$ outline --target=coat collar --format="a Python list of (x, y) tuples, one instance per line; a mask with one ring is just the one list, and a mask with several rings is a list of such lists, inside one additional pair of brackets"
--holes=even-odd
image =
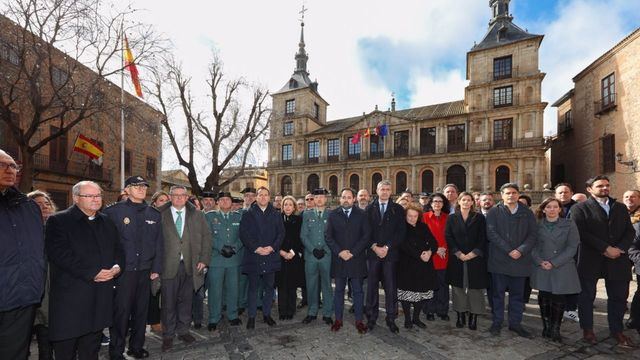
[[(76, 204), (73, 204), (69, 209), (69, 211), (73, 219), (77, 221), (85, 219), (88, 219), (88, 216), (83, 212), (79, 208)], [(104, 216), (99, 210), (97, 213), (96, 211), (95, 219), (102, 218), (100, 217)]]

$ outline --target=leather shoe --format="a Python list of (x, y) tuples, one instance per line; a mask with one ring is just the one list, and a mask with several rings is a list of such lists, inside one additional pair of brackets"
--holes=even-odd
[(367, 331), (368, 330), (366, 325), (362, 322), (364, 321), (358, 320), (360, 321), (356, 321), (356, 328), (359, 334), (365, 334)]
[(368, 321), (367, 326), (368, 330), (370, 331), (374, 329), (376, 325), (376, 322), (374, 321)]
[(264, 316), (263, 319), (266, 324), (271, 327), (276, 325), (276, 323), (271, 316)]
[(140, 359), (149, 357), (149, 353), (145, 349), (135, 350), (130, 349), (125, 353), (129, 356), (132, 356), (133, 358)]
[(532, 335), (526, 330), (521, 326), (509, 326), (509, 330), (517, 334), (518, 336), (526, 338), (532, 338)]
[(620, 347), (625, 348), (633, 348), (634, 346), (630, 338), (626, 336), (621, 332), (614, 334), (611, 336), (617, 341), (617, 345)]
[(450, 318), (448, 314), (442, 314), (437, 316), (439, 317), (439, 318), (444, 321), (450, 321)]
[(190, 334), (183, 334), (185, 335), (180, 335), (179, 334), (178, 339), (182, 341), (186, 344), (188, 345), (196, 341), (196, 339)]
[(251, 330), (255, 328), (255, 318), (253, 317), (249, 317), (247, 321), (246, 329)]
[(217, 323), (209, 323), (207, 327), (208, 331), (215, 331), (217, 327)]
[(490, 334), (495, 337), (500, 335), (501, 331), (501, 326), (496, 324), (492, 324), (490, 328), (489, 329)]
[(394, 320), (386, 320), (386, 323), (389, 329), (392, 333), (399, 333), (399, 329), (395, 323)]
[(341, 320), (337, 320), (332, 324), (331, 329), (331, 331), (335, 332), (339, 331), (343, 324)]
[(194, 323), (194, 329), (198, 330), (202, 328), (202, 324), (198, 323)]
[(333, 321), (331, 317), (323, 317), (323, 321), (328, 325), (332, 325), (333, 323)]
[(434, 321), (435, 319), (435, 315), (432, 313), (428, 313), (426, 316), (426, 320), (430, 321)]
[(162, 342), (161, 351), (164, 352), (169, 351), (173, 346), (173, 339), (171, 338), (163, 338)]
[(308, 324), (317, 319), (317, 316), (311, 316), (307, 315), (302, 321), (303, 324)]
[(238, 318), (232, 320), (230, 320), (229, 323), (230, 326), (238, 326), (242, 324), (242, 321)]
[(597, 343), (597, 339), (592, 329), (586, 329), (584, 330), (583, 331), (583, 340), (588, 343), (592, 345), (594, 345)]
[(238, 314), (239, 316), (243, 314), (245, 310), (244, 308), (239, 308), (238, 310)]
[(418, 319), (413, 319), (413, 324), (422, 329), (424, 329), (426, 328), (426, 324)]

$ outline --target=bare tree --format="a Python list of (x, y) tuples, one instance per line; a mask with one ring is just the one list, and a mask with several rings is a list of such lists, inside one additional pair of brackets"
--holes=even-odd
[[(243, 174), (252, 149), (264, 136), (267, 130), (270, 110), (264, 103), (268, 98), (268, 91), (257, 85), (249, 85), (242, 78), (226, 80), (222, 62), (219, 56), (215, 53), (208, 69), (208, 76), (206, 80), (208, 95), (207, 104), (210, 108), (205, 111), (200, 109), (203, 105), (191, 94), (192, 80), (172, 56), (165, 59), (164, 66), (155, 68), (153, 84), (149, 90), (164, 115), (162, 122), (167, 137), (180, 165), (187, 169), (188, 178), (193, 191), (197, 195), (201, 195), (202, 191), (218, 191)], [(210, 160), (210, 170), (201, 164), (202, 159)], [(223, 172), (233, 167), (233, 174), (222, 176)], [(246, 106), (242, 106), (243, 100), (248, 100)], [(204, 180), (201, 186), (201, 176)], [(208, 169), (208, 174), (203, 169)]]
[(141, 66), (156, 54), (164, 50), (166, 42), (156, 34), (150, 26), (128, 21), (136, 11), (130, 8), (119, 12), (102, 0), (5, 0), (0, 6), (7, 17), (0, 15), (0, 99), (0, 122), (5, 123), (17, 147), (23, 167), (20, 188), (25, 191), (31, 189), (34, 175), (34, 154), (55, 139), (65, 134), (76, 125), (101, 113), (111, 113), (120, 106), (119, 97), (105, 96), (111, 84), (106, 79), (122, 70), (121, 54), (123, 41), (123, 30), (128, 35), (130, 46), (135, 49), (135, 62)]

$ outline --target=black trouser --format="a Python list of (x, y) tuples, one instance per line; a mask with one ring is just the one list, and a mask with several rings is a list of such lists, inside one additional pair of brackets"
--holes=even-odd
[(53, 342), (54, 354), (56, 360), (75, 360), (76, 358), (82, 360), (97, 360), (99, 354), (101, 338), (102, 338), (102, 331), (94, 332), (78, 337), (61, 341)]
[(640, 330), (640, 275), (636, 273), (636, 280), (639, 285), (638, 286), (634, 294), (630, 309), (630, 327), (635, 329)]
[(424, 305), (421, 309), (427, 314), (437, 314), (443, 316), (448, 314), (449, 306), (449, 285), (446, 278), (446, 270), (436, 270), (436, 273), (438, 285), (438, 289), (434, 291), (434, 295), (432, 299), (426, 300)]
[(574, 294), (566, 295), (565, 310), (566, 311), (577, 311), (578, 307), (578, 303), (580, 295), (579, 292), (578, 294)]
[(49, 337), (49, 331), (48, 327), (42, 324), (37, 324), (39, 325), (34, 326), (34, 332), (35, 332), (38, 345), (38, 355), (39, 360), (49, 360), (53, 358), (53, 349), (50, 342)]
[[(623, 331), (623, 319), (629, 291), (629, 282), (606, 279), (605, 284), (607, 295), (607, 315), (609, 327), (611, 334), (619, 333)], [(598, 279), (582, 278), (581, 276), (580, 281), (582, 289), (578, 305), (580, 322), (580, 327), (585, 330), (593, 330), (593, 304), (596, 294), (596, 288)]]
[(163, 338), (172, 338), (176, 335), (176, 331), (178, 335), (184, 335), (188, 334), (191, 320), (191, 313), (193, 292), (193, 280), (191, 275), (186, 272), (186, 268), (184, 262), (180, 262), (177, 274), (174, 279), (162, 279), (162, 299), (163, 301), (161, 309), (163, 329)]
[(161, 316), (160, 301), (161, 293), (160, 291), (154, 296), (150, 294), (148, 313), (147, 320), (147, 324), (152, 325), (159, 324), (161, 321)]
[(396, 273), (396, 263), (385, 259), (380, 259), (376, 257), (368, 259), (368, 264), (369, 268), (367, 281), (366, 314), (369, 321), (374, 323), (377, 321), (379, 310), (379, 300), (378, 285), (381, 280), (383, 284), (385, 295), (386, 320), (394, 320), (397, 316), (397, 296)]
[[(7, 311), (0, 312), (0, 359), (27, 359), (29, 346), (31, 337), (31, 331), (35, 315), (35, 305), (31, 305)], [(1, 291), (7, 291), (6, 289)]]
[(116, 288), (114, 302), (113, 326), (109, 329), (111, 338), (109, 346), (109, 351), (111, 356), (116, 358), (121, 357), (124, 352), (127, 333), (130, 325), (132, 329), (129, 340), (129, 349), (136, 351), (142, 350), (145, 342), (145, 332), (147, 320), (150, 289), (150, 270), (142, 270), (138, 271), (124, 271), (116, 280)]
[(284, 286), (280, 285), (278, 287), (278, 311), (280, 316), (294, 316), (296, 309), (297, 287)]

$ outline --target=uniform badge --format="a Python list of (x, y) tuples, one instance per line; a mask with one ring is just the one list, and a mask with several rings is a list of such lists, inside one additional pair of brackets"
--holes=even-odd
[(146, 223), (152, 225), (150, 224), (155, 224), (156, 222), (152, 220), (145, 220)]
[(126, 226), (127, 225), (130, 223), (130, 219), (127, 217), (126, 216), (123, 220), (123, 222)]
[(219, 222), (220, 221), (216, 218), (213, 218), (212, 222), (215, 224), (218, 224)]

